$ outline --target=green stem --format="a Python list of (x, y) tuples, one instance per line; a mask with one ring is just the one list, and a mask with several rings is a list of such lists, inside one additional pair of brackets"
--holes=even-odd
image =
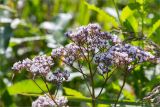
[(92, 95), (91, 91), (87, 82), (87, 79), (84, 74), (83, 71), (80, 66), (80, 63), (78, 61), (79, 70), (80, 68), (80, 73), (82, 73), (82, 75), (85, 81), (87, 87), (91, 96), (92, 96)]
[[(37, 83), (34, 79), (32, 79), (35, 84), (40, 88), (38, 89), (42, 89), (40, 90), (49, 97), (51, 97), (50, 93), (49, 95), (47, 94), (46, 93)], [(58, 104), (54, 101), (56, 100), (52, 99), (55, 103), (58, 107)]]
[(94, 77), (92, 71), (91, 65), (89, 61), (88, 63), (90, 74), (91, 81), (92, 91), (92, 107), (95, 107), (96, 103), (95, 105), (95, 96), (94, 83), (94, 78), (93, 80)]
[(113, 0), (114, 7), (115, 7), (118, 18), (119, 21), (121, 26), (123, 25), (121, 20), (120, 17), (117, 5), (116, 4), (115, 0)]
[(117, 104), (120, 96), (125, 85), (126, 80), (127, 76), (127, 72), (126, 74), (124, 74), (123, 84), (122, 85), (119, 93), (116, 100), (114, 107), (116, 107)]
[(45, 84), (50, 96), (50, 97), (54, 103), (55, 103), (57, 107), (59, 107), (59, 106), (53, 97), (50, 91), (45, 79), (41, 76), (42, 79)]

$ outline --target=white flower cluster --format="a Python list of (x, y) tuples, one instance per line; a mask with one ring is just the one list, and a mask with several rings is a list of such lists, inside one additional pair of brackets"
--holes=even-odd
[[(37, 100), (36, 98), (36, 100), (32, 102), (32, 107), (57, 107), (58, 104), (58, 106), (62, 107), (65, 106), (66, 106), (67, 102), (68, 102), (67, 98), (63, 96), (54, 98), (55, 102), (51, 99), (48, 95), (42, 95), (44, 96), (39, 96)], [(56, 102), (57, 104), (57, 105), (54, 103)]]
[(12, 69), (16, 71), (21, 71), (19, 70), (25, 69), (35, 75), (39, 74), (44, 75), (48, 74), (50, 71), (50, 67), (54, 64), (52, 58), (50, 56), (42, 55), (41, 56), (37, 56), (32, 59), (33, 60), (26, 58), (28, 59), (26, 59), (22, 61), (17, 62), (13, 65)]
[(97, 54), (94, 58), (95, 62), (97, 63), (99, 68), (104, 72), (108, 72), (113, 64), (114, 65), (115, 65), (119, 67), (127, 66), (129, 71), (132, 67), (133, 62), (134, 64), (143, 62), (147, 61), (151, 61), (155, 59), (155, 56), (154, 56), (148, 52), (144, 51), (141, 49), (137, 47), (127, 44), (117, 44), (113, 46), (112, 46), (109, 50), (103, 53)]

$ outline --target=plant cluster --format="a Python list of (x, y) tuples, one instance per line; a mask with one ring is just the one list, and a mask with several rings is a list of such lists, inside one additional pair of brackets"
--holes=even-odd
[[(34, 78), (33, 79), (37, 76), (45, 77), (46, 81), (51, 82), (58, 83), (58, 85), (62, 84), (63, 80), (67, 80), (69, 77), (69, 72), (65, 70), (64, 69), (63, 71), (61, 66), (67, 66), (81, 73), (83, 77), (86, 81), (86, 85), (92, 99), (92, 106), (96, 106), (96, 101), (101, 93), (104, 87), (103, 85), (102, 88), (98, 96), (95, 95), (95, 83), (94, 85), (96, 75), (99, 75), (99, 71), (104, 78), (106, 83), (106, 81), (112, 76), (108, 76), (108, 73), (112, 71), (114, 67), (115, 68), (120, 68), (124, 71), (125, 77), (134, 69), (137, 64), (148, 61), (155, 62), (156, 62), (158, 58), (157, 58), (153, 55), (150, 53), (145, 51), (138, 47), (125, 43), (122, 41), (120, 39), (117, 35), (111, 34), (107, 32), (103, 32), (101, 28), (98, 24), (88, 24), (90, 25), (80, 27), (78, 28), (74, 31), (70, 31), (65, 34), (65, 36), (69, 38), (71, 41), (68, 45), (54, 49), (52, 51), (50, 56), (43, 55), (39, 56), (37, 56), (31, 60), (32, 59), (26, 59), (22, 61), (17, 62), (13, 65), (12, 69), (16, 71), (21, 71), (19, 70), (25, 69), (30, 72), (33, 76)], [(61, 106), (66, 105), (67, 101), (65, 98), (60, 99), (56, 97), (52, 97), (51, 93), (49, 93), (49, 95), (42, 96), (32, 103), (32, 107), (37, 107), (38, 105), (43, 106), (54, 106), (55, 103), (56, 105), (57, 106)], [(120, 95), (124, 86), (126, 78), (125, 78), (119, 94), (115, 103), (115, 107)], [(54, 72), (51, 69), (51, 67), (54, 67), (55, 62), (57, 68)], [(89, 71), (89, 73), (88, 73), (83, 69), (86, 65), (87, 66)], [(57, 64), (61, 62), (59, 65)], [(105, 75), (107, 72), (107, 76)], [(59, 66), (58, 68), (57, 65)]]

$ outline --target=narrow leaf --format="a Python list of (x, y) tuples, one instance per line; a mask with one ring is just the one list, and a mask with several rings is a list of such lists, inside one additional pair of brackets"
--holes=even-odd
[(106, 12), (102, 10), (94, 5), (92, 5), (84, 1), (84, 3), (88, 8), (89, 9), (95, 11), (100, 15), (103, 20), (105, 20), (105, 23), (109, 24), (107, 25), (110, 26), (111, 25), (115, 27), (118, 27), (118, 23), (116, 22), (115, 18), (111, 16)]
[(138, 32), (138, 22), (134, 16), (130, 16), (127, 20), (128, 20), (134, 31), (134, 32)]
[(68, 95), (80, 97), (86, 97), (84, 96), (79, 92), (76, 90), (70, 88), (64, 87), (62, 88), (64, 89), (66, 94)]
[[(90, 102), (91, 104), (92, 100), (91, 98), (84, 97), (70, 96), (65, 96), (67, 97), (69, 101), (78, 102)], [(142, 105), (142, 102), (135, 102), (127, 100), (123, 100), (125, 101), (120, 101), (116, 104), (125, 105), (125, 106), (128, 105), (140, 105), (138, 106)], [(101, 99), (97, 99), (96, 102), (98, 104), (115, 104), (116, 100), (111, 100)]]
[(156, 22), (155, 21), (155, 25), (154, 23), (152, 27), (149, 31), (149, 36), (148, 34), (149, 38), (160, 26), (160, 19)]
[(129, 17), (132, 15), (133, 15), (134, 11), (131, 10), (129, 6), (125, 6), (127, 7), (124, 7), (121, 13), (120, 18), (123, 22)]

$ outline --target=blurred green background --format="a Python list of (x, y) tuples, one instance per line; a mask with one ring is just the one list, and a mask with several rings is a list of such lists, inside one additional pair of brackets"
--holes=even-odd
[[(66, 45), (69, 41), (63, 34), (68, 31), (77, 27), (91, 23), (99, 23), (104, 31), (112, 32), (113, 33), (118, 34), (121, 39), (125, 41), (134, 45), (139, 46), (146, 50), (148, 50), (152, 53), (160, 57), (160, 0), (85, 0), (17, 0), (0, 0), (0, 107), (9, 106), (31, 106), (31, 102), (36, 98), (35, 95), (22, 95), (22, 92), (31, 93), (37, 92), (38, 89), (33, 89), (37, 86), (33, 86), (26, 81), (24, 81), (30, 78), (27, 72), (23, 72), (22, 74), (17, 74), (12, 80), (12, 72), (11, 68), (14, 62), (21, 60), (27, 57), (31, 58), (36, 55), (43, 54), (50, 54), (51, 50), (62, 45)], [(131, 73), (131, 75), (127, 78), (127, 82), (122, 95), (119, 100), (141, 101), (146, 94), (154, 87), (160, 84), (160, 65), (153, 64), (149, 63), (144, 63), (135, 68)], [(119, 91), (122, 84), (122, 80), (120, 72), (116, 72), (105, 87), (105, 91), (100, 98), (107, 100), (115, 99)], [(83, 95), (87, 96), (87, 91), (80, 91), (81, 90), (86, 90), (85, 84), (80, 75), (76, 71), (72, 74), (72, 77), (69, 82), (64, 83), (63, 86), (76, 90), (75, 94), (78, 98), (78, 91)], [(80, 100), (74, 101), (70, 100), (68, 105), (75, 106), (81, 106), (86, 105)], [(97, 78), (96, 84), (96, 88), (97, 92), (103, 83), (103, 79), (101, 78)], [(107, 106), (107, 104), (105, 105), (100, 104), (97, 106)], [(70, 92), (67, 88), (64, 90)]]

